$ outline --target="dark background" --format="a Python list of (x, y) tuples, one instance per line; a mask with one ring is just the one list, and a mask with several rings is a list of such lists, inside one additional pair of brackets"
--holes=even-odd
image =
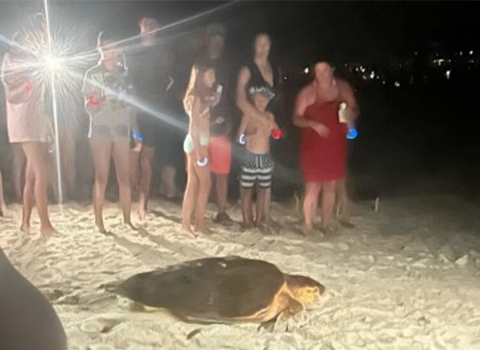
[[(66, 30), (76, 38), (81, 51), (94, 49), (96, 36), (101, 29), (112, 28), (125, 38), (138, 34), (137, 19), (146, 14), (157, 17), (163, 25), (172, 25), (160, 34), (169, 43), (176, 54), (176, 69), (183, 84), (187, 79), (190, 65), (202, 49), (202, 29), (211, 22), (220, 22), (227, 27), (228, 33), (226, 53), (235, 69), (251, 55), (251, 42), (255, 33), (264, 30), (271, 34), (273, 42), (272, 60), (278, 63), (286, 79), (283, 88), (286, 120), (290, 119), (293, 99), (299, 88), (308, 81), (301, 73), (304, 68), (319, 59), (329, 59), (355, 85), (362, 112), (358, 127), (360, 136), (351, 144), (350, 165), (354, 196), (376, 192), (390, 196), (429, 193), (453, 193), (472, 200), (478, 198), (480, 178), (480, 148), (477, 105), (479, 90), (478, 58), (480, 54), (478, 35), (478, 16), (474, 2), (269, 2), (242, 1), (234, 3), (194, 1), (165, 2), (161, 1), (49, 1), (52, 20), (58, 30)], [(42, 1), (0, 2), (0, 34), (10, 38), (24, 17), (43, 8)], [(290, 150), (286, 164), (294, 173), (297, 168), (298, 131), (291, 129), (289, 143)], [(369, 81), (352, 72), (353, 65), (362, 65), (382, 74), (377, 81)], [(432, 60), (439, 57), (454, 59), (450, 67), (432, 67)], [(301, 182), (288, 176), (283, 183), (287, 193)], [(473, 52), (467, 63), (461, 60), (459, 52), (466, 56)], [(451, 79), (446, 80), (444, 72), (451, 69)], [(7, 144), (3, 133), (1, 144)], [(7, 47), (0, 44), (0, 52)], [(204, 10), (210, 13), (199, 16)]]

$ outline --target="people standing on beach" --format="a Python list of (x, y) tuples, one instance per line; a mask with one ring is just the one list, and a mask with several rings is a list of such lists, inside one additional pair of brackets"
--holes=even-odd
[[(256, 119), (243, 116), (237, 137), (240, 143), (246, 145), (246, 152), (243, 158), (241, 169), (242, 169), (240, 182), (243, 220), (242, 230), (249, 230), (255, 226), (265, 233), (269, 233), (270, 229), (268, 220), (269, 216), (270, 207), (265, 205), (266, 191), (271, 188), (274, 163), (270, 154), (270, 138), (273, 132), (278, 131), (279, 128), (275, 121), (275, 117), (270, 112), (269, 117), (270, 124), (266, 127), (264, 126)], [(264, 87), (251, 87), (249, 91), (250, 99), (259, 112), (265, 112), (269, 102), (274, 96), (270, 90)], [(254, 187), (256, 192), (256, 216), (253, 220), (252, 201), (252, 194)]]
[[(314, 81), (301, 90), (297, 98), (293, 119), (294, 125), (303, 129), (300, 150), (300, 160), (304, 179), (306, 186), (303, 207), (306, 234), (311, 234), (316, 213), (320, 191), (323, 191), (322, 200), (322, 218), (321, 229), (323, 233), (328, 234), (332, 233), (330, 222), (335, 202), (336, 186), (343, 181), (346, 175), (347, 135), (348, 128), (346, 123), (353, 123), (359, 112), (358, 106), (352, 89), (346, 81), (334, 77), (332, 68), (327, 62), (318, 62), (314, 68)], [(339, 112), (342, 103), (346, 103), (346, 109), (340, 121)]]
[(53, 125), (45, 104), (46, 85), (40, 74), (35, 74), (34, 68), (28, 68), (27, 62), (39, 61), (39, 53), (34, 50), (30, 50), (28, 45), (32, 42), (42, 42), (46, 47), (47, 43), (45, 17), (39, 13), (30, 17), (28, 22), (24, 26), (16, 35), (14, 39), (15, 43), (4, 56), (2, 68), (2, 81), (5, 88), (7, 104), (7, 123), (9, 142), (20, 145), (26, 157), (25, 184), (23, 194), (23, 209), (21, 230), (29, 233), (32, 208), (36, 204), (40, 220), (40, 230), (42, 235), (50, 235), (56, 233), (49, 219), (47, 194), (48, 178), (47, 162), (49, 145), (53, 139)]
[[(182, 233), (196, 236), (201, 233), (206, 234), (210, 232), (205, 223), (206, 206), (207, 206), (211, 183), (209, 151), (210, 131), (210, 123), (212, 108), (216, 106), (220, 101), (221, 94), (215, 88), (216, 77), (214, 68), (209, 66), (198, 66), (194, 88), (189, 127), (189, 132), (186, 137), (184, 143), (184, 150), (187, 156), (187, 184), (183, 202), (182, 215)], [(194, 231), (191, 226), (192, 216), (195, 211)]]
[(83, 90), (86, 108), (90, 118), (89, 138), (94, 160), (95, 176), (95, 181), (93, 193), (93, 201), (96, 227), (102, 234), (107, 232), (104, 226), (102, 214), (106, 188), (108, 179), (111, 158), (113, 158), (117, 179), (119, 185), (120, 199), (124, 224), (133, 228), (130, 217), (131, 203), (131, 192), (129, 172), (130, 163), (130, 138), (132, 134), (136, 144), (136, 151), (141, 152), (143, 135), (139, 133), (133, 108), (125, 101), (132, 92), (125, 70), (119, 59), (120, 52), (116, 44), (117, 38), (113, 35), (102, 32), (98, 38), (98, 46), (101, 56), (99, 64), (88, 70), (85, 76)]
[(207, 28), (206, 35), (206, 55), (194, 64), (191, 71), (190, 79), (184, 100), (184, 107), (187, 113), (191, 116), (194, 97), (195, 83), (200, 66), (209, 66), (215, 68), (216, 84), (221, 90), (220, 95), (220, 101), (216, 106), (211, 108), (211, 121), (209, 151), (210, 169), (215, 185), (216, 202), (218, 212), (216, 216), (215, 221), (221, 224), (228, 225), (233, 222), (227, 213), (228, 183), (228, 178), (230, 173), (232, 160), (232, 145), (230, 135), (232, 131), (232, 125), (231, 110), (228, 104), (228, 97), (230, 92), (229, 75), (230, 71), (227, 62), (224, 58), (225, 32), (224, 28), (218, 25), (213, 25)]
[[(243, 115), (257, 120), (263, 127), (267, 127), (271, 124), (269, 112), (274, 111), (279, 99), (278, 89), (280, 84), (279, 71), (275, 66), (271, 64), (269, 56), (271, 47), (271, 40), (269, 35), (265, 33), (259, 33), (254, 40), (254, 54), (253, 59), (240, 69), (237, 85), (236, 94), (236, 103), (238, 108), (242, 111)], [(262, 87), (271, 91), (275, 97), (270, 101), (266, 111), (262, 112), (255, 108), (248, 96), (248, 90), (253, 87)], [(270, 224), (274, 224), (272, 220), (268, 209), (271, 204), (271, 188), (266, 189), (265, 204), (265, 218)]]
[(173, 199), (177, 196), (176, 181), (176, 164), (181, 156), (174, 148), (180, 148), (180, 141), (177, 142), (179, 132), (167, 122), (162, 120), (163, 114), (167, 114), (167, 118), (171, 118), (171, 99), (170, 90), (174, 82), (172, 76), (172, 54), (156, 36), (159, 29), (159, 23), (155, 18), (143, 17), (139, 20), (140, 34), (140, 42), (137, 48), (128, 53), (127, 62), (130, 77), (131, 77), (140, 106), (137, 118), (140, 131), (145, 138), (143, 148), (139, 155), (133, 155), (132, 160), (134, 169), (140, 167), (139, 200), (139, 215), (141, 219), (145, 219), (152, 180), (155, 176), (155, 159), (159, 160), (158, 164), (161, 168), (159, 179), (161, 192), (167, 199)]

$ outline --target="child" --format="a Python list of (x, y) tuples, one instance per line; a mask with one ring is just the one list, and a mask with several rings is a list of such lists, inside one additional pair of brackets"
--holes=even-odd
[[(218, 103), (219, 95), (215, 92), (214, 87), (216, 78), (214, 69), (210, 67), (199, 67), (198, 73), (195, 81), (195, 85), (193, 93), (193, 103), (190, 118), (189, 132), (186, 137), (184, 143), (184, 150), (187, 156), (187, 172), (188, 176), (186, 189), (183, 202), (182, 215), (182, 233), (196, 236), (200, 233), (208, 234), (210, 232), (205, 224), (205, 215), (211, 183), (210, 182), (210, 172), (208, 152), (210, 121), (210, 109)], [(191, 221), (194, 210), (195, 216), (194, 230), (191, 229)]]
[[(244, 222), (242, 226), (243, 231), (253, 228), (255, 224), (262, 232), (269, 232), (269, 225), (267, 221), (270, 216), (269, 213), (270, 208), (264, 208), (266, 191), (271, 187), (274, 163), (270, 155), (270, 135), (279, 128), (273, 115), (269, 113), (270, 125), (266, 128), (261, 126), (259, 122), (245, 115), (242, 118), (238, 138), (239, 142), (246, 145), (246, 154), (242, 163), (241, 184), (242, 211)], [(252, 87), (249, 91), (250, 96), (254, 106), (261, 112), (265, 112), (267, 106), (273, 95), (271, 91), (263, 87)], [(256, 217), (253, 221), (252, 204), (252, 189), (256, 184)]]

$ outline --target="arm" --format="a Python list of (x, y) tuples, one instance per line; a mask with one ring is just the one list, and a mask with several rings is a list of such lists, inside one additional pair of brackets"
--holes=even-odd
[(295, 105), (293, 119), (293, 123), (296, 127), (303, 128), (313, 128), (315, 122), (312, 121), (305, 118), (304, 114), (309, 104), (308, 96), (310, 92), (308, 86), (301, 91), (297, 97)]
[(247, 127), (248, 123), (248, 117), (245, 115), (243, 115), (241, 121), (237, 134), (236, 139), (235, 141), (239, 142), (241, 135), (245, 134), (246, 132)]
[(201, 149), (205, 147), (201, 146), (199, 141), (200, 133), (199, 127), (200, 123), (200, 118), (202, 103), (198, 97), (194, 97), (191, 116), (190, 121), (189, 130), (193, 143), (194, 147), (194, 151), (196, 155), (197, 159), (201, 159), (207, 156), (206, 153), (206, 149)]
[(188, 85), (183, 99), (183, 104), (185, 111), (190, 117), (192, 116), (192, 112), (194, 100), (194, 95), (193, 93), (197, 75), (198, 73), (198, 68), (194, 65), (192, 67)]
[(337, 82), (340, 89), (341, 95), (343, 100), (346, 104), (349, 112), (348, 117), (349, 123), (353, 124), (359, 115), (360, 111), (356, 98), (355, 99), (355, 94), (352, 88), (348, 82), (342, 80), (338, 80)]
[(26, 70), (16, 66), (11, 60), (9, 54), (6, 54), (3, 60), (1, 70), (1, 79), (3, 84), (4, 84), (6, 96), (9, 103), (16, 104), (27, 102), (29, 93), (28, 93), (26, 84), (28, 77)]
[(251, 78), (250, 72), (247, 67), (242, 67), (239, 73), (236, 90), (236, 104), (238, 108), (242, 111), (244, 115), (249, 117), (255, 119), (263, 125), (269, 124), (268, 116), (264, 113), (259, 112), (248, 100), (246, 90), (247, 85)]

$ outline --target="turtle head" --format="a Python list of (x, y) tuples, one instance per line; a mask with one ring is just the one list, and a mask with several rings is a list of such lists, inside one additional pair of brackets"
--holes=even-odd
[(286, 282), (289, 289), (295, 298), (304, 305), (308, 305), (317, 302), (325, 290), (325, 287), (314, 279), (305, 276), (297, 275), (285, 275)]

